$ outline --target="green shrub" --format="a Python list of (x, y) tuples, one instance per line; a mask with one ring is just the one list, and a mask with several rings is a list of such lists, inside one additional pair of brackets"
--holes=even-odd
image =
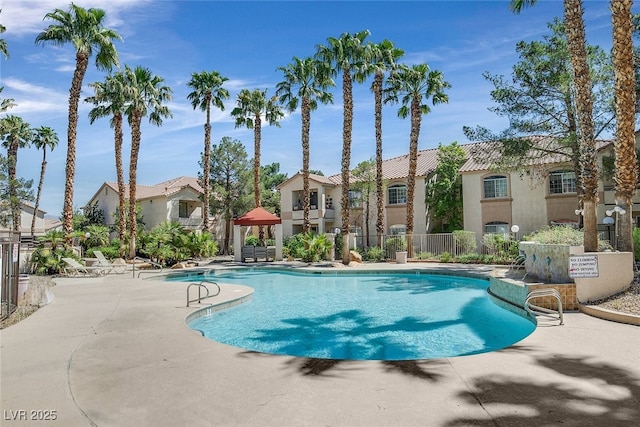
[(375, 246), (367, 249), (363, 255), (363, 259), (367, 261), (380, 262), (384, 260), (385, 258), (385, 253), (383, 249), (379, 247)]
[(290, 237), (284, 239), (283, 246), (283, 256), (286, 258), (302, 258), (304, 251), (304, 244), (302, 240), (302, 234), (297, 234)]
[(579, 245), (583, 245), (583, 231), (575, 229), (576, 228), (565, 226), (546, 226), (526, 237), (522, 240), (533, 241), (542, 244), (558, 244)]
[(632, 236), (634, 252), (634, 257), (636, 261), (640, 260), (640, 228), (635, 228), (634, 227)]
[(304, 249), (302, 259), (306, 262), (317, 262), (325, 258), (330, 249), (331, 249), (332, 243), (325, 234), (316, 234), (309, 232), (303, 235), (301, 239), (304, 245)]
[(429, 252), (420, 252), (415, 255), (415, 258), (419, 260), (425, 260), (434, 259), (434, 257), (433, 253)]
[(404, 237), (397, 237), (393, 237), (386, 240), (384, 245), (385, 247), (385, 252), (387, 259), (395, 259), (395, 253), (398, 251), (407, 251), (407, 243)]
[(458, 254), (465, 254), (472, 253), (476, 252), (477, 248), (476, 237), (474, 232), (472, 232), (461, 230), (456, 230), (452, 232), (456, 246), (456, 250)]
[(259, 240), (258, 236), (252, 235), (250, 235), (246, 237), (244, 243), (245, 246), (258, 246), (259, 244)]
[(451, 262), (453, 258), (451, 254), (449, 252), (445, 251), (439, 256), (440, 262), (446, 263)]

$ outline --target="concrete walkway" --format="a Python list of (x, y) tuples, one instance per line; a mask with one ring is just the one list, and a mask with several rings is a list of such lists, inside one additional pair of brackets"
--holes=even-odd
[[(0, 332), (1, 382), (0, 425), (121, 426), (595, 426), (637, 426), (640, 419), (640, 327), (605, 321), (579, 313), (566, 313), (564, 327), (539, 327), (530, 337), (507, 349), (487, 354), (432, 360), (393, 362), (321, 360), (259, 354), (212, 342), (186, 327), (184, 318), (195, 309), (186, 307), (186, 283), (136, 279), (122, 275), (111, 275), (101, 279), (56, 279), (55, 300), (21, 322)], [(248, 288), (227, 285), (219, 299), (231, 299), (248, 292)]]

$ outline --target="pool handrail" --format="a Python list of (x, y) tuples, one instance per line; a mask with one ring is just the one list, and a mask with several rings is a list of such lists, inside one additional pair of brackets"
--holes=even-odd
[[(195, 283), (190, 283), (187, 287), (187, 302), (186, 306), (189, 307), (190, 303), (195, 302), (201, 303), (201, 301), (205, 299), (214, 297), (220, 294), (221, 290), (220, 286), (216, 282), (204, 280), (199, 283), (193, 282)], [(192, 300), (189, 299), (189, 291), (192, 286), (198, 286), (198, 298), (195, 298)], [(204, 284), (206, 283), (211, 284), (216, 286), (217, 291), (214, 295), (210, 294), (209, 288)], [(206, 295), (202, 297), (201, 291), (203, 287), (206, 291)]]

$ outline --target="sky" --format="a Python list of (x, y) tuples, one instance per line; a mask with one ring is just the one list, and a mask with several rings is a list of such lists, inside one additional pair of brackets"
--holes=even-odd
[[(442, 1), (272, 1), (152, 0), (76, 0), (77, 6), (102, 8), (106, 13), (105, 26), (116, 30), (124, 40), (115, 42), (121, 66), (146, 66), (172, 89), (173, 99), (167, 104), (173, 115), (157, 128), (144, 119), (136, 182), (149, 186), (180, 176), (197, 176), (203, 150), (205, 113), (192, 107), (186, 96), (191, 91), (187, 84), (193, 72), (216, 71), (229, 79), (223, 86), (231, 92), (223, 111), (212, 108), (212, 144), (219, 144), (222, 137), (229, 137), (244, 144), (250, 159), (253, 155), (253, 130), (238, 128), (230, 115), (241, 89), (267, 89), (267, 96), (275, 95), (276, 84), (284, 79), (280, 68), (292, 63), (293, 57), (313, 56), (318, 45), (327, 45), (327, 38), (369, 29), (372, 43), (388, 39), (405, 52), (400, 62), (408, 65), (427, 63), (431, 69), (441, 71), (451, 87), (447, 92), (450, 102), (434, 106), (423, 118), (418, 149), (437, 148), (439, 144), (468, 143), (462, 127), (481, 125), (497, 132), (509, 127), (507, 120), (488, 110), (494, 105), (490, 96), (492, 85), (483, 78), (483, 72), (508, 76), (518, 60), (514, 45), (519, 41), (541, 40), (549, 32), (547, 24), (564, 13), (562, 0), (543, 0), (517, 14), (510, 12), (508, 0)], [(53, 22), (43, 17), (57, 8), (69, 10), (69, 0), (2, 0), (0, 18), (10, 57), (0, 59), (0, 86), (4, 86), (1, 98), (13, 98), (17, 105), (6, 113), (20, 116), (33, 127), (49, 126), (59, 134), (59, 146), (47, 156), (47, 168), (40, 207), (50, 216), (60, 218), (63, 204), (67, 142), (68, 97), (75, 63), (73, 46), (35, 45), (35, 36)], [(87, 116), (92, 106), (81, 101), (79, 110), (73, 208), (83, 208), (105, 181), (116, 182), (113, 132), (106, 117), (90, 124)], [(342, 146), (342, 96), (339, 76), (332, 104), (320, 106), (311, 116), (310, 167), (327, 175), (340, 174)], [(286, 115), (278, 127), (265, 125), (262, 130), (261, 165), (280, 163), (280, 171), (291, 177), (302, 167), (300, 110)], [(354, 86), (354, 115), (351, 166), (375, 157), (373, 97), (369, 82)], [(408, 153), (410, 122), (397, 116), (399, 105), (385, 105), (383, 112), (383, 154), (385, 159)], [(584, 17), (588, 42), (611, 49), (611, 17), (608, 0), (585, 0)], [(18, 151), (18, 177), (34, 180), (35, 192), (40, 174), (42, 151), (31, 147)], [(96, 70), (93, 56), (84, 80), (81, 100), (94, 94), (88, 83), (105, 80), (105, 72)], [(127, 182), (131, 134), (125, 126), (124, 160)]]

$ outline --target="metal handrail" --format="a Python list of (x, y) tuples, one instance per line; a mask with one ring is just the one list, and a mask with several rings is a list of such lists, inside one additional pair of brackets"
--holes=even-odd
[[(187, 286), (187, 302), (186, 306), (189, 307), (190, 303), (197, 301), (199, 303), (203, 300), (209, 298), (214, 297), (220, 294), (221, 290), (220, 286), (216, 282), (203, 280), (199, 283), (192, 283)], [(189, 291), (192, 286), (198, 286), (198, 298), (191, 300), (189, 298)], [(217, 291), (214, 295), (210, 294), (209, 288), (204, 284), (206, 283), (211, 284), (216, 286)], [(206, 295), (204, 297), (201, 293), (203, 287), (206, 291)]]
[(156, 268), (152, 269), (139, 269), (137, 278), (138, 277), (139, 278), (142, 273), (155, 273), (162, 272), (163, 268), (163, 266), (150, 260), (138, 257), (133, 258), (132, 269), (132, 274), (134, 278), (136, 270), (135, 266), (136, 266), (135, 260), (142, 261), (147, 264), (149, 264)]
[[(549, 288), (547, 289), (539, 289), (531, 291), (528, 294), (525, 301), (525, 308), (530, 314), (544, 316), (552, 318), (555, 320), (557, 315), (560, 325), (563, 325), (563, 320), (562, 299), (556, 288)], [(533, 299), (547, 296), (554, 297), (557, 301), (558, 307), (557, 311), (543, 307), (538, 306), (529, 302)]]

